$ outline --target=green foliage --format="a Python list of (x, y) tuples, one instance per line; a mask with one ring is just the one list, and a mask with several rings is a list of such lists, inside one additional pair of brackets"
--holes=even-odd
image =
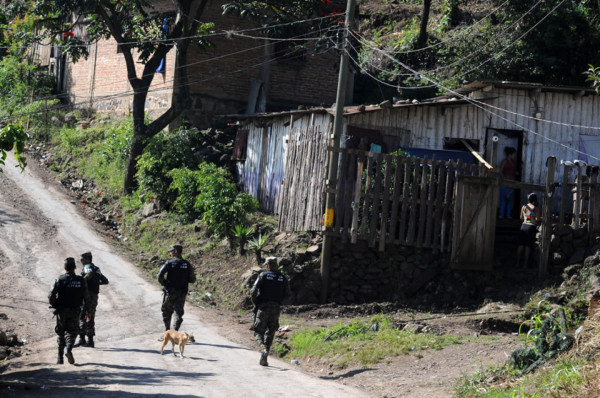
[(9, 118), (16, 121), (21, 120), (32, 113), (33, 109), (27, 110), (23, 109), (23, 105), (29, 103), (32, 98), (36, 98), (50, 93), (53, 86), (53, 81), (51, 76), (44, 70), (33, 65), (28, 64), (14, 57), (9, 56), (4, 58), (0, 61), (0, 119)]
[(197, 162), (194, 152), (201, 144), (199, 140), (199, 133), (197, 129), (181, 128), (172, 132), (164, 132), (157, 135), (150, 141), (144, 152), (138, 159), (137, 166), (138, 166), (137, 179), (141, 191), (154, 194), (168, 206), (173, 204), (177, 197), (178, 188), (170, 189), (172, 182), (171, 170), (181, 168), (196, 170)]
[(309, 357), (318, 359), (323, 358), (331, 361), (331, 365), (341, 368), (349, 366), (376, 364), (387, 358), (397, 356), (402, 354), (419, 356), (424, 352), (431, 349), (439, 350), (450, 344), (459, 344), (470, 339), (449, 335), (436, 335), (432, 333), (415, 333), (409, 330), (400, 330), (394, 327), (391, 319), (384, 315), (379, 315), (366, 319), (358, 319), (344, 325), (340, 324), (329, 328), (309, 329), (293, 333), (289, 342), (289, 352), (285, 353), (288, 358), (304, 358)]
[(248, 213), (258, 210), (258, 201), (253, 197), (245, 193), (240, 193), (235, 185), (228, 180), (229, 174), (226, 170), (219, 168), (214, 164), (202, 163), (200, 166), (200, 171), (202, 175), (202, 180), (200, 184), (200, 192), (196, 199), (195, 210), (202, 213), (202, 219), (211, 230), (216, 234), (222, 234), (228, 231), (234, 226), (244, 222)]
[(168, 175), (172, 180), (171, 184), (169, 187), (169, 191), (173, 191), (177, 193), (176, 199), (173, 203), (173, 210), (188, 220), (196, 219), (199, 214), (195, 209), (196, 198), (201, 189), (202, 179), (203, 177), (201, 172), (196, 170), (192, 170), (185, 168), (179, 168), (168, 171)]
[(2, 165), (4, 167), (7, 156), (7, 152), (14, 149), (14, 156), (16, 159), (19, 167), (23, 170), (26, 166), (26, 159), (22, 156), (25, 146), (25, 142), (28, 137), (21, 125), (7, 125), (0, 130), (0, 171), (2, 171)]
[[(523, 373), (530, 372), (545, 361), (554, 357), (558, 354), (567, 350), (571, 347), (574, 341), (573, 336), (568, 333), (568, 319), (570, 319), (570, 314), (565, 308), (559, 308), (555, 314), (543, 312), (543, 305), (548, 303), (540, 301), (539, 305), (540, 311), (527, 322), (530, 328), (527, 334), (527, 340), (524, 347), (518, 349), (513, 352), (508, 362), (509, 366)], [(534, 344), (531, 346), (527, 345), (530, 341)], [(522, 324), (518, 332), (521, 334)]]
[(253, 232), (253, 228), (245, 225), (239, 224), (230, 230), (230, 235), (237, 239), (239, 243), (239, 247), (240, 255), (245, 255), (245, 245), (248, 241)]
[(589, 69), (583, 74), (587, 75), (586, 80), (586, 81), (591, 83), (593, 88), (595, 89), (596, 93), (600, 95), (600, 66), (596, 67), (592, 66), (594, 65), (589, 65)]

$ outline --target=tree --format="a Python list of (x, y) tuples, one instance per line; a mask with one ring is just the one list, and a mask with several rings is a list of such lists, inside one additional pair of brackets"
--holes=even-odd
[[(134, 131), (124, 178), (124, 191), (129, 194), (134, 190), (137, 167), (137, 159), (143, 152), (149, 140), (179, 116), (189, 102), (189, 88), (186, 61), (189, 45), (193, 43), (200, 46), (211, 44), (202, 37), (211, 30), (213, 24), (200, 22), (202, 15), (208, 4), (208, 0), (173, 0), (172, 3), (176, 9), (176, 13), (156, 10), (148, 0), (34, 0), (28, 12), (36, 16), (44, 28), (43, 34), (30, 37), (32, 41), (59, 43), (63, 51), (75, 62), (81, 57), (87, 57), (88, 45), (98, 40), (112, 37), (120, 47), (126, 63), (128, 80), (133, 90), (132, 114)], [(177, 89), (170, 108), (152, 122), (145, 122), (144, 107), (149, 89), (158, 66), (167, 53), (175, 46), (177, 47), (176, 61), (178, 68), (174, 84)], [(224, 10), (251, 11), (249, 15), (255, 17), (276, 15), (288, 20), (328, 6), (326, 1), (302, 0), (290, 1), (272, 0), (246, 2), (234, 1), (223, 5)], [(86, 24), (86, 37), (76, 37), (71, 28), (82, 21)], [(136, 70), (136, 55), (144, 66), (140, 74)], [(164, 33), (163, 26), (167, 18), (172, 22), (168, 33)]]
[(28, 137), (21, 125), (7, 125), (0, 130), (0, 172), (1, 172), (7, 157), (7, 152), (14, 149), (14, 156), (16, 159), (19, 167), (23, 170), (26, 166), (26, 160), (22, 155), (25, 148), (25, 142)]
[(424, 0), (423, 2), (421, 15), (419, 35), (417, 41), (416, 48), (422, 48), (426, 46), (428, 36), (427, 31), (427, 26), (429, 19), (431, 4), (431, 0)]

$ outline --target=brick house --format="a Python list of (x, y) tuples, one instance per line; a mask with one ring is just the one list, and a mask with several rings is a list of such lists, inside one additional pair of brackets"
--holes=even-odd
[[(191, 100), (185, 117), (200, 128), (208, 126), (213, 116), (220, 114), (251, 114), (257, 111), (273, 111), (295, 108), (299, 105), (330, 105), (335, 101), (339, 56), (332, 51), (316, 53), (311, 43), (307, 41), (307, 51), (301, 56), (282, 56), (286, 42), (269, 42), (259, 37), (258, 31), (248, 31), (245, 36), (217, 34), (209, 38), (214, 46), (202, 49), (190, 45), (188, 53), (188, 70)], [(127, 77), (124, 59), (113, 38), (90, 45), (89, 57), (76, 63), (61, 58), (56, 48), (50, 55), (50, 64), (55, 66), (61, 88), (72, 103), (79, 107), (90, 106), (100, 111), (125, 115), (131, 110), (132, 92)], [(171, 105), (174, 90), (173, 81), (177, 70), (175, 49), (167, 54), (164, 71), (155, 75), (146, 103), (146, 110), (151, 118), (155, 118)], [(241, 18), (235, 15), (223, 15), (221, 7), (225, 0), (210, 0), (201, 20), (214, 23), (214, 31), (218, 33), (255, 28), (256, 24), (253, 20)], [(154, 1), (156, 8), (172, 7), (172, 3), (167, 1)], [(85, 35), (85, 24), (80, 24), (73, 29), (77, 35)]]

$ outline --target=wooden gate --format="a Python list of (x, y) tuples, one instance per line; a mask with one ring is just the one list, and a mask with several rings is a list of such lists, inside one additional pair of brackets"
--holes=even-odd
[(497, 177), (481, 177), (458, 175), (455, 187), (455, 196), (451, 261), (453, 269), (478, 270), (491, 270), (493, 265), (495, 226), (499, 192)]

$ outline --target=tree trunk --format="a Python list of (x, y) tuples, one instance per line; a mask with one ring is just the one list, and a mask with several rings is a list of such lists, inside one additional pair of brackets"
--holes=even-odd
[(147, 88), (144, 92), (134, 94), (132, 107), (133, 115), (133, 134), (128, 161), (126, 167), (123, 188), (123, 192), (126, 194), (131, 194), (137, 187), (135, 176), (137, 172), (137, 163), (138, 157), (142, 155), (145, 147), (147, 144), (147, 128), (144, 117), (144, 106), (147, 93)]
[(423, 0), (423, 6), (421, 15), (421, 19), (419, 35), (417, 41), (417, 48), (421, 48), (425, 47), (428, 38), (427, 29), (428, 21), (430, 12), (431, 4), (431, 0)]

